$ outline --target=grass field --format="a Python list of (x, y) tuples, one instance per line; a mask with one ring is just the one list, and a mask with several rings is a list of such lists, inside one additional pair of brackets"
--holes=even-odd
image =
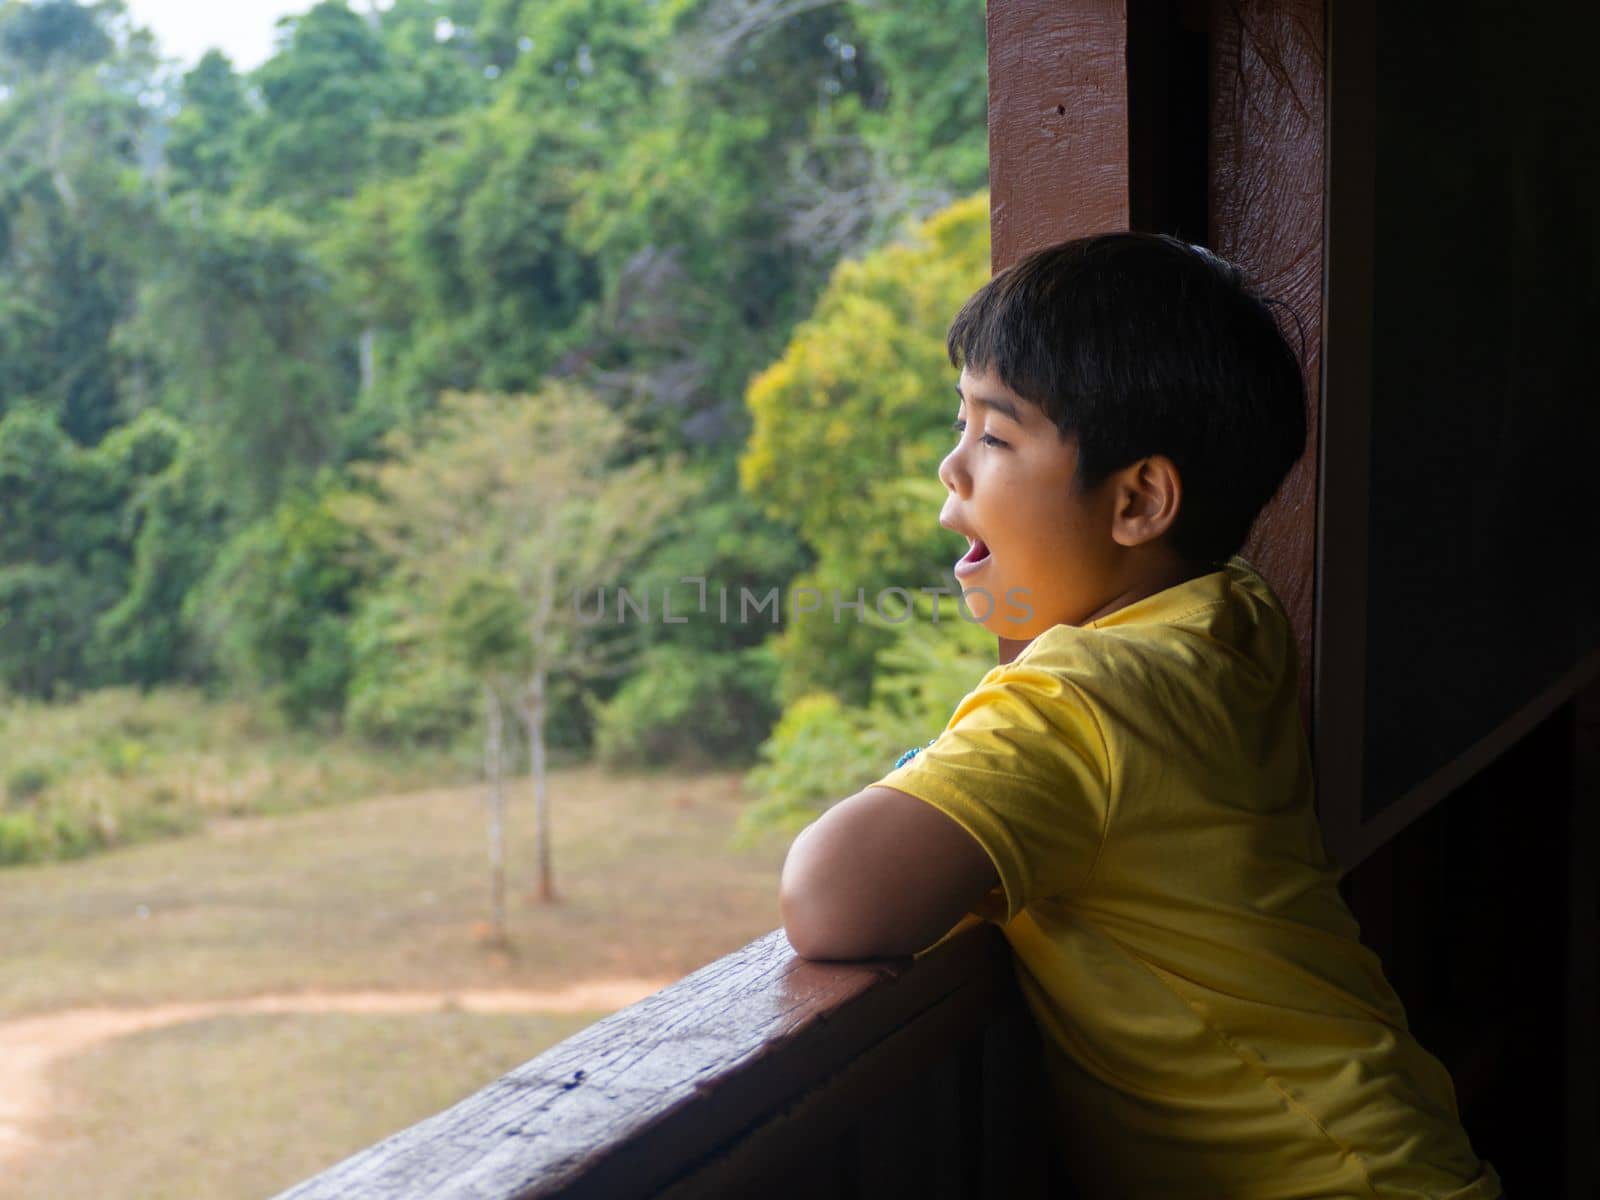
[[(0, 1021), (101, 1005), (121, 1007), (311, 991), (547, 988), (620, 976), (675, 979), (778, 925), (776, 879), (788, 838), (777, 835), (742, 852), (728, 845), (743, 798), (735, 775), (613, 777), (591, 769), (566, 769), (551, 777), (557, 905), (533, 903), (531, 806), (515, 795), (509, 841), (512, 897), (510, 953), (487, 950), (480, 940), (486, 900), (481, 792), (474, 788), (440, 788), (280, 816), (225, 819), (192, 836), (127, 848), (77, 862), (10, 867), (0, 874)], [(26, 1198), (201, 1196), (218, 1200), (265, 1196), (475, 1089), (600, 1015), (248, 1015), (195, 1021), (108, 1041), (53, 1068), (51, 1107), (35, 1131), (46, 1140), (0, 1183), (0, 1196)]]
[(0, 864), (80, 858), (112, 848), (191, 832), (217, 817), (303, 810), (407, 787), (474, 779), (477, 759), (466, 745), (457, 749), (377, 747), (355, 739), (289, 728), (274, 710), (253, 702), (211, 699), (191, 688), (167, 687), (144, 693), (132, 688), (110, 688), (88, 693), (65, 705), (0, 696)]

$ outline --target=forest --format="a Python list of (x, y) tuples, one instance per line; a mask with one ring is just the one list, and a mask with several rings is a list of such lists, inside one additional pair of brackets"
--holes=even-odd
[[(984, 14), (978, 0), (401, 0), (359, 9), (328, 0), (280, 22), (273, 56), (246, 74), (216, 51), (180, 72), (116, 0), (0, 0), (0, 699), (66, 705), (104, 688), (181, 688), (268, 704), (296, 726), (393, 745), (488, 743), (489, 764), (544, 753), (622, 768), (729, 763), (752, 767), (752, 826), (801, 820), (935, 732), (992, 653), (981, 633), (919, 590), (947, 583), (958, 539), (939, 529), (937, 468), (955, 406), (943, 332), (963, 299), (988, 276)], [(42, 814), (13, 804), (0, 815), (0, 860), (57, 856)], [(718, 617), (718, 596), (826, 596), (748, 621)], [(583, 604), (626, 593), (654, 607), (655, 620), (585, 619)], [(0, 781), (12, 798), (43, 789), (13, 746)], [(901, 588), (907, 611), (885, 613), (872, 597)]]

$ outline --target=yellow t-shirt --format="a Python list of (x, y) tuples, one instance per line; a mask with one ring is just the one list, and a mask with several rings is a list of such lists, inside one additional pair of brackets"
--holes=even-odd
[(991, 856), (1001, 881), (976, 912), (1004, 926), (1024, 993), (1042, 1031), (1064, 1153), (1088, 1198), (1254, 1200), (1380, 1196), (1492, 1200), (1502, 1194), (1494, 1169), (1476, 1157), (1460, 1124), (1450, 1075), (1408, 1033), (1404, 1012), (1339, 893), (1314, 812), (1310, 759), (1297, 701), (1295, 648), (1289, 621), (1267, 584), (1241, 556), (1221, 570), (1182, 583), (1081, 626), (1055, 625), (1010, 663), (987, 672), (933, 744), (879, 782), (931, 803), (963, 826)]

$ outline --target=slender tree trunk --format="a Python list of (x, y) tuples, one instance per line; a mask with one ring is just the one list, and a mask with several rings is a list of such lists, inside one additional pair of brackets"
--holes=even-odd
[(491, 939), (498, 946), (508, 942), (505, 896), (505, 821), (506, 803), (504, 781), (504, 731), (503, 712), (500, 699), (492, 685), (484, 684), (485, 715), (485, 769), (489, 784), (487, 804), (488, 853), (490, 876)]
[(546, 785), (545, 725), (547, 712), (546, 675), (543, 667), (536, 667), (530, 679), (522, 712), (526, 729), (530, 753), (530, 771), (534, 797), (538, 866), (538, 899), (542, 902), (554, 902), (557, 898), (554, 890), (551, 860), (550, 814)]
[(359, 382), (360, 391), (364, 394), (368, 394), (375, 390), (377, 383), (376, 348), (376, 329), (368, 325), (360, 333), (358, 344)]
[(58, 97), (52, 100), (46, 123), (48, 129), (47, 154), (52, 181), (68, 213), (75, 215), (78, 209), (78, 197), (64, 166), (65, 109), (62, 100)]

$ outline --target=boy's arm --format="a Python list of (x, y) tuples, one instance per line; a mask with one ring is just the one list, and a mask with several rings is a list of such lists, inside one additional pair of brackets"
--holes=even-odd
[(930, 804), (894, 789), (874, 786), (838, 804), (800, 834), (790, 848), (782, 871), (780, 906), (786, 934), (797, 954), (814, 959), (855, 959), (910, 956), (938, 941), (1000, 881), (992, 861), (976, 840), (955, 821)]

